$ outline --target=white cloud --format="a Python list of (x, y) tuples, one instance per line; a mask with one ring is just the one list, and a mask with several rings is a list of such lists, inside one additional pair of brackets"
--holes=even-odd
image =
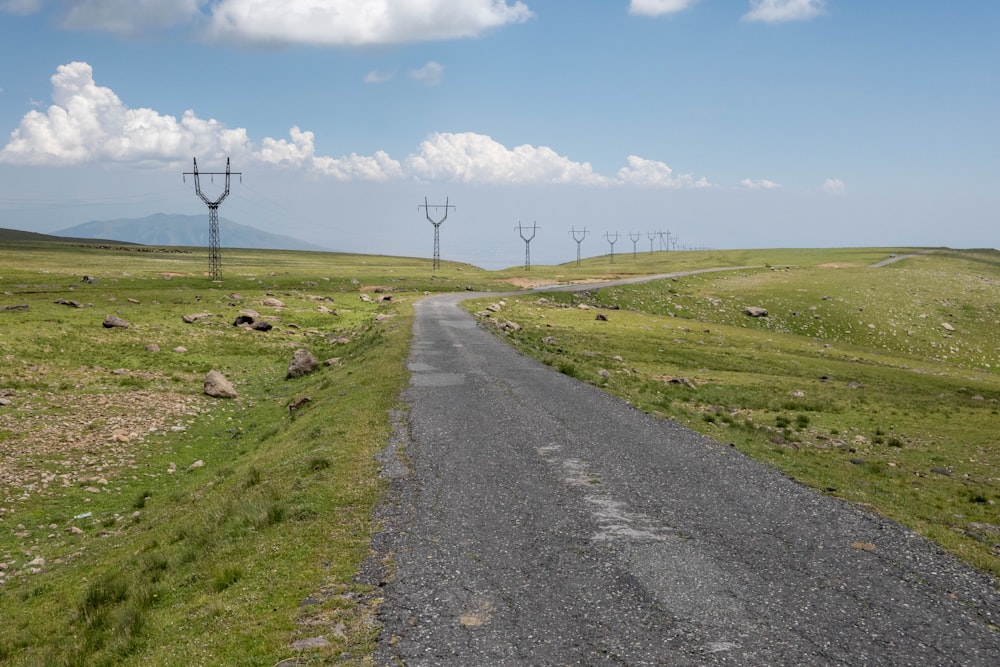
[(409, 156), (406, 161), (407, 172), (415, 177), (426, 180), (450, 180), (467, 183), (519, 184), (569, 183), (602, 184), (606, 182), (605, 178), (595, 173), (589, 163), (579, 163), (559, 155), (549, 148), (524, 145), (509, 149), (488, 136), (474, 133), (435, 133), (421, 143), (419, 153)]
[(646, 187), (678, 189), (683, 188), (697, 188), (710, 187), (710, 183), (704, 178), (696, 179), (688, 174), (674, 176), (672, 169), (663, 162), (650, 160), (632, 155), (627, 158), (628, 165), (618, 171), (617, 178), (620, 183)]
[(598, 186), (625, 185), (660, 188), (697, 188), (710, 186), (707, 179), (675, 174), (667, 164), (630, 155), (614, 179), (596, 173), (589, 162), (577, 162), (544, 146), (521, 145), (510, 149), (483, 133), (435, 133), (426, 138), (415, 152), (399, 162), (380, 150), (372, 156), (351, 155), (339, 158), (316, 155), (315, 133), (292, 126), (287, 139), (264, 138), (256, 150), (244, 128), (228, 128), (214, 119), (204, 120), (188, 109), (180, 119), (146, 108), (133, 109), (125, 105), (111, 89), (96, 85), (90, 64), (75, 62), (60, 66), (52, 77), (52, 103), (45, 111), (29, 110), (0, 153), (0, 163), (59, 166), (105, 161), (126, 163), (155, 162), (174, 164), (188, 161), (192, 156), (215, 160), (230, 156), (243, 161), (255, 161), (285, 169), (307, 169), (341, 180), (383, 181), (397, 179), (438, 180), (480, 184), (574, 184)]
[(744, 179), (740, 182), (742, 186), (749, 189), (777, 189), (782, 187), (781, 184), (765, 179), (754, 180), (750, 179)]
[(438, 85), (443, 81), (444, 69), (443, 65), (434, 61), (430, 61), (419, 69), (413, 70), (409, 73), (411, 78), (427, 86), (434, 86)]
[(534, 15), (524, 2), (517, 0), (510, 4), (505, 0), (221, 0), (213, 7), (209, 30), (213, 36), (238, 43), (344, 45), (386, 44), (475, 37), (490, 29), (529, 20)]
[(839, 179), (828, 179), (823, 182), (822, 189), (825, 193), (837, 195), (844, 194), (846, 190), (845, 183)]
[(204, 154), (215, 156), (244, 153), (249, 150), (249, 142), (244, 129), (227, 129), (215, 120), (202, 120), (188, 110), (180, 120), (147, 108), (132, 109), (125, 106), (111, 89), (95, 85), (91, 66), (81, 61), (59, 66), (52, 78), (53, 102), (45, 112), (30, 111), (22, 119), (19, 127), (11, 133), (9, 142), (0, 152), (0, 162), (42, 165), (67, 165), (96, 161), (139, 162), (147, 160), (174, 161)]
[(826, 0), (750, 0), (750, 11), (743, 16), (741, 20), (773, 23), (812, 19), (825, 13)]
[(384, 83), (393, 79), (396, 73), (392, 72), (380, 72), (374, 70), (365, 75), (364, 80), (365, 83), (374, 84)]
[(691, 6), (697, 0), (631, 0), (629, 10), (629, 14), (648, 16), (659, 16), (679, 12)]
[(63, 27), (73, 29), (88, 29), (101, 30), (119, 34), (132, 34), (152, 28), (168, 27), (189, 22), (200, 15), (200, 6), (204, 0), (75, 0), (60, 21)]
[(0, 11), (14, 14), (25, 15), (35, 13), (41, 10), (44, 0), (2, 0), (0, 3)]

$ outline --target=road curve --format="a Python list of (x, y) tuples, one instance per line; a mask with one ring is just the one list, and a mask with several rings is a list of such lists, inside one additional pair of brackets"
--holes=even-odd
[(413, 372), (394, 440), (384, 453), (383, 469), (392, 487), (377, 516), (382, 526), (360, 579), (381, 586), (380, 621), (383, 627), (374, 658), (381, 665), (1000, 665), (1000, 596), (993, 582), (897, 524), (809, 490), (737, 452), (670, 421), (652, 418), (622, 401), (528, 359), (482, 328), (456, 304), (469, 295), (442, 295), (418, 301), (409, 369)]

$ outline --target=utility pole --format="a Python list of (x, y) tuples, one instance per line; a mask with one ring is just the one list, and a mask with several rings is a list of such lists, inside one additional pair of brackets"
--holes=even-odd
[[(193, 172), (183, 172), (182, 176), (193, 175), (196, 193), (208, 207), (209, 211), (209, 269), (213, 280), (219, 280), (221, 276), (221, 260), (219, 232), (218, 207), (230, 192), (230, 161), (227, 156), (226, 172), (202, 172), (211, 176), (214, 183), (214, 175), (225, 175), (225, 186), (224, 191), (220, 197), (213, 201), (208, 199), (201, 190), (200, 183), (200, 173), (198, 169), (196, 158), (193, 158)], [(234, 172), (238, 175), (242, 176), (241, 172)]]
[[(449, 208), (457, 208), (453, 205), (450, 205), (447, 196), (445, 205), (429, 205), (425, 196), (425, 205), (418, 205), (418, 210), (423, 207), (427, 219), (434, 227), (433, 269), (437, 271), (440, 267), (440, 256), (439, 229), (441, 225), (447, 218)], [(436, 221), (430, 217), (429, 212), (431, 208), (435, 209), (444, 208), (444, 215), (440, 220)]]
[(530, 269), (530, 243), (533, 239), (537, 230), (537, 226), (535, 222), (533, 223), (530, 236), (526, 236), (526, 229), (522, 227), (522, 226), (519, 220), (517, 228), (522, 239), (525, 243), (526, 248), (525, 253), (525, 263), (524, 267), (526, 271)]
[[(573, 229), (569, 232), (576, 242), (577, 246), (576, 266), (579, 267), (581, 260), (581, 243), (586, 237), (587, 233), (587, 229), (585, 228), (581, 231)], [(579, 238), (576, 237), (580, 234)]]
[(650, 242), (650, 253), (654, 253), (654, 247), (653, 243), (658, 233), (648, 231), (647, 236)]
[(619, 234), (616, 230), (614, 233), (613, 239), (611, 234), (607, 232), (605, 234), (605, 238), (609, 243), (611, 248), (610, 259), (610, 263), (614, 265), (614, 245), (619, 238)]
[(633, 259), (637, 259), (637, 243), (640, 238), (641, 234), (638, 232), (632, 233), (634, 232), (629, 232), (629, 237), (633, 243)]

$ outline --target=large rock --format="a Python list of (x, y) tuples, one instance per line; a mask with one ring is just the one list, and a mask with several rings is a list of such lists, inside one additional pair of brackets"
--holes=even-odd
[(746, 306), (743, 313), (751, 317), (768, 317), (768, 311), (766, 308), (754, 306)]
[(204, 393), (210, 396), (218, 398), (236, 398), (238, 394), (228, 379), (223, 376), (221, 372), (213, 369), (207, 375), (204, 382)]
[(286, 376), (287, 379), (300, 377), (309, 373), (316, 369), (319, 364), (318, 359), (309, 351), (305, 349), (298, 349), (293, 354), (292, 360), (289, 363)]
[(112, 315), (107, 315), (104, 319), (102, 325), (105, 328), (129, 328), (130, 324), (125, 320), (120, 317)]

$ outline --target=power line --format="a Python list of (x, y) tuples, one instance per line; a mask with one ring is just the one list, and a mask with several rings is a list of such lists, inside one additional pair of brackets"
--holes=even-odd
[(535, 236), (537, 229), (536, 223), (534, 221), (531, 230), (531, 236), (525, 236), (526, 232), (519, 220), (517, 228), (521, 237), (525, 242), (526, 249), (525, 252), (525, 271), (530, 270), (530, 243)]
[[(588, 232), (587, 232), (586, 226), (583, 230), (575, 230), (575, 228), (571, 229), (570, 233), (577, 245), (576, 266), (579, 267), (581, 260), (581, 242), (585, 239)], [(579, 238), (576, 237), (580, 234)]]
[[(228, 197), (230, 190), (230, 160), (227, 156), (226, 172), (202, 172), (214, 178), (214, 175), (225, 175), (225, 186), (223, 194), (215, 200), (211, 200), (202, 192), (200, 184), (200, 175), (197, 164), (196, 158), (193, 158), (193, 172), (184, 172), (183, 175), (193, 175), (196, 193), (208, 207), (209, 211), (209, 268), (213, 280), (219, 280), (221, 276), (221, 259), (219, 233), (218, 206)], [(234, 172), (241, 176), (241, 172)]]
[[(425, 196), (425, 205), (418, 205), (418, 210), (423, 207), (427, 219), (434, 227), (433, 269), (437, 271), (440, 267), (440, 255), (439, 228), (447, 218), (449, 208), (457, 208), (453, 205), (450, 205), (447, 196), (445, 205), (429, 205)], [(436, 221), (430, 217), (429, 212), (431, 208), (437, 209), (444, 208), (444, 215), (440, 220)]]

